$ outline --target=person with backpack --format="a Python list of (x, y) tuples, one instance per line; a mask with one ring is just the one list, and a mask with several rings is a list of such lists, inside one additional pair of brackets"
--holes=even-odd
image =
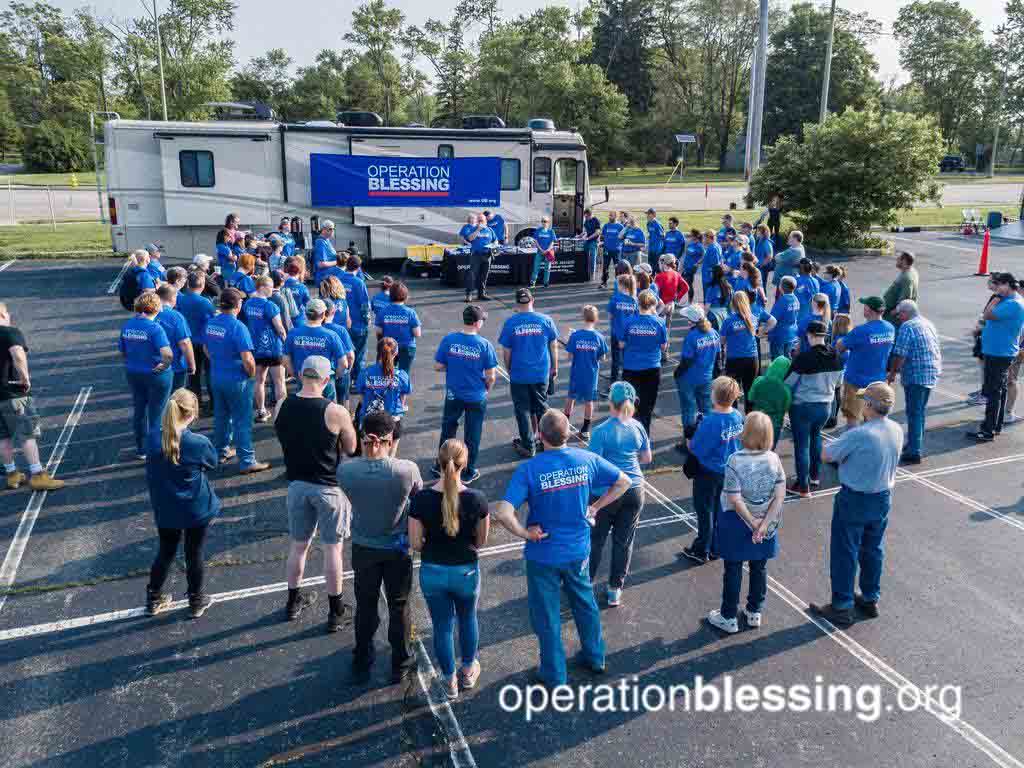
[(377, 342), (377, 362), (362, 371), (355, 385), (355, 394), (360, 395), (361, 399), (357, 412), (359, 419), (360, 430), (370, 414), (382, 412), (388, 413), (394, 421), (394, 427), (389, 455), (393, 458), (397, 457), (400, 439), (402, 435), (401, 418), (407, 410), (407, 399), (412, 390), (408, 374), (397, 367), (398, 343), (390, 337), (384, 337)]
[(143, 249), (134, 250), (129, 258), (131, 264), (122, 277), (118, 289), (120, 302), (123, 308), (129, 311), (134, 311), (135, 301), (142, 293), (156, 291), (156, 282), (148, 269), (150, 258), (148, 252)]
[(158, 428), (164, 406), (171, 392), (173, 355), (166, 332), (156, 319), (163, 306), (156, 293), (148, 292), (137, 297), (135, 304), (136, 315), (122, 326), (119, 338), (119, 350), (124, 359), (129, 386), (133, 397), (133, 429), (136, 446), (136, 454), (140, 461), (145, 459), (145, 436), (152, 430)]

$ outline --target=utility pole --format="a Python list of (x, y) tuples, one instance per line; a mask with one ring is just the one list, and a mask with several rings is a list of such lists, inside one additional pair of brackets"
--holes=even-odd
[(749, 181), (752, 175), (751, 166), (751, 155), (752, 137), (753, 117), (755, 109), (757, 60), (757, 54), (755, 50), (751, 66), (746, 132), (744, 163), (745, 161), (744, 176), (745, 180)]
[(760, 0), (758, 45), (755, 60), (755, 95), (751, 133), (750, 170), (751, 178), (760, 166), (760, 157), (765, 90), (765, 80), (767, 57), (768, 27), (768, 0)]
[(1001, 121), (1002, 109), (1004, 103), (1007, 86), (1007, 80), (1005, 71), (1004, 71), (1001, 91), (995, 114), (995, 126), (991, 160), (988, 174), (989, 178), (994, 178), (995, 174)]
[(836, 9), (836, 0), (831, 0), (831, 6), (830, 23), (827, 44), (822, 87), (820, 110), (819, 119), (819, 123), (823, 123), (828, 115), (828, 98), (830, 82), (830, 76), (833, 51), (833, 45), (835, 29)]
[(162, 50), (162, 43), (159, 19), (157, 8), (156, 0), (153, 0), (153, 15), (156, 28), (156, 33), (159, 73), (163, 116), (163, 121), (168, 121), (166, 96)]

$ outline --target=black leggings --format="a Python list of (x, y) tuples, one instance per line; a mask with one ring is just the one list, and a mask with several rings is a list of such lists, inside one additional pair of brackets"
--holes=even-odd
[(202, 392), (202, 382), (205, 373), (207, 395), (208, 401), (212, 404), (212, 396), (210, 374), (210, 361), (206, 353), (205, 345), (193, 343), (196, 366), (196, 373), (188, 376), (188, 387), (196, 396), (201, 407), (203, 401)]
[(633, 385), (637, 393), (636, 417), (650, 436), (652, 419), (660, 387), (661, 371), (660, 367), (641, 370), (623, 370), (623, 379)]
[(725, 368), (725, 374), (736, 380), (742, 387), (744, 399), (744, 412), (748, 411), (747, 399), (755, 378), (758, 376), (759, 364), (758, 358), (727, 358)]
[(149, 589), (155, 592), (161, 591), (169, 572), (170, 567), (174, 560), (183, 534), (188, 590), (189, 595), (203, 595), (204, 568), (203, 559), (203, 548), (208, 528), (208, 522), (199, 527), (186, 529), (158, 528), (160, 544), (158, 553), (151, 568)]

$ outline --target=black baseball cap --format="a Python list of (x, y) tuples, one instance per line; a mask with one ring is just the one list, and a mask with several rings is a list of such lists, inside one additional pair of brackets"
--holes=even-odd
[(471, 305), (464, 308), (463, 315), (463, 320), (465, 325), (471, 325), (487, 318), (487, 316), (484, 310), (478, 305)]
[(516, 292), (516, 300), (517, 304), (528, 304), (533, 301), (533, 297), (528, 288), (519, 288)]
[(1008, 285), (1012, 288), (1016, 289), (1019, 284), (1012, 273), (1006, 272), (1001, 272), (999, 273), (993, 273), (991, 278), (994, 283), (998, 285)]

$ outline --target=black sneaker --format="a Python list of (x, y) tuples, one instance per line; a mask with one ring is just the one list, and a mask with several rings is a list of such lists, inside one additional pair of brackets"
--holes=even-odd
[(918, 465), (922, 463), (922, 457), (919, 455), (903, 454), (900, 456), (899, 463), (901, 465)]
[(532, 446), (526, 447), (518, 437), (513, 440), (513, 446), (519, 455), (524, 458), (534, 458), (535, 452)]
[(987, 433), (982, 430), (975, 431), (966, 433), (966, 437), (976, 441), (985, 443), (994, 441), (994, 434)]
[(391, 676), (391, 685), (398, 685), (408, 678), (415, 671), (415, 665), (411, 663), (400, 667), (392, 669)]
[(329, 611), (325, 630), (329, 633), (335, 633), (351, 622), (350, 618), (351, 614), (350, 606), (342, 603), (342, 609), (340, 613)]
[(467, 473), (464, 469), (461, 474), (461, 479), (462, 483), (467, 485), (471, 484), (480, 478), (481, 474), (480, 470), (474, 469), (471, 473)]
[(468, 292), (465, 296), (464, 303), (468, 303), (467, 304), (471, 303), (471, 296)]
[(189, 595), (189, 607), (192, 619), (197, 619), (202, 616), (213, 602), (210, 596), (203, 594), (197, 595)]
[(838, 628), (849, 628), (854, 622), (854, 614), (852, 608), (842, 609), (835, 608), (831, 603), (822, 605), (812, 603), (809, 606), (810, 611), (825, 619)]
[(706, 564), (709, 560), (707, 553), (697, 551), (692, 546), (684, 548), (681, 552), (680, 555), (700, 565)]
[(297, 619), (303, 610), (313, 605), (317, 599), (317, 592), (311, 592), (309, 593), (299, 593), (295, 600), (289, 600), (286, 605), (286, 613), (288, 621), (293, 621)]
[(170, 607), (172, 601), (170, 595), (165, 594), (160, 592), (156, 592), (147, 588), (146, 614), (150, 616), (154, 616)]
[(877, 618), (879, 615), (878, 605), (877, 601), (869, 601), (859, 594), (855, 594), (854, 600), (856, 608), (865, 616), (869, 618)]
[(809, 486), (812, 488), (820, 488), (821, 483), (819, 478), (809, 478)]

